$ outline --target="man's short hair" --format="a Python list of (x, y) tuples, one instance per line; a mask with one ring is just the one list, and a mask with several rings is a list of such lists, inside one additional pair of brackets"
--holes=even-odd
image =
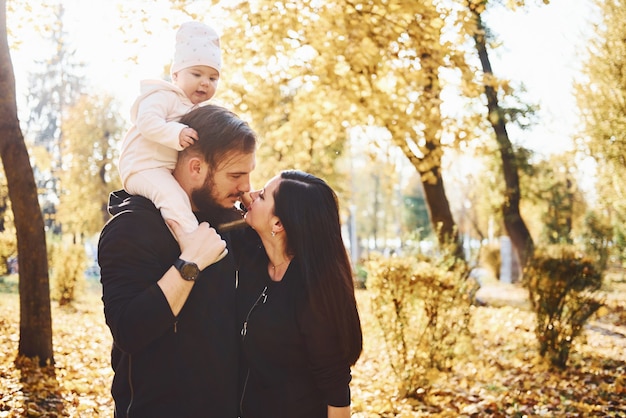
[(201, 155), (208, 164), (211, 170), (215, 170), (219, 162), (228, 154), (235, 152), (246, 154), (251, 154), (255, 152), (257, 144), (257, 136), (247, 123), (240, 118), (234, 113), (220, 106), (214, 105), (204, 105), (186, 114), (181, 118), (180, 122), (194, 129), (198, 134), (198, 140), (186, 149), (181, 151), (182, 155), (188, 154)]

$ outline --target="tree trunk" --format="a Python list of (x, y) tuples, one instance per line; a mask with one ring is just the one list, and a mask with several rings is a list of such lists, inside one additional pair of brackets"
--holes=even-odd
[[(402, 142), (396, 140), (396, 143), (401, 149), (419, 174), (424, 190), (425, 199), (429, 214), (430, 221), (437, 236), (439, 244), (448, 248), (455, 257), (466, 262), (462, 244), (460, 241), (457, 226), (454, 220), (446, 194), (441, 171), (441, 146), (432, 136), (433, 132), (428, 132), (428, 147), (432, 149), (428, 156), (428, 164), (425, 164), (423, 159), (415, 155), (407, 145), (406, 141)], [(393, 127), (388, 127), (393, 133)]]
[(402, 132), (395, 132), (393, 123), (386, 124), (391, 133), (395, 142), (419, 173), (423, 186), (430, 219), (437, 236), (439, 244), (460, 260), (466, 261), (462, 244), (459, 238), (458, 229), (452, 214), (446, 194), (441, 170), (443, 153), (443, 148), (441, 142), (441, 126), (443, 125), (440, 106), (441, 100), (441, 87), (438, 73), (443, 61), (434, 50), (425, 48), (420, 54), (420, 63), (424, 77), (428, 80), (423, 86), (423, 97), (422, 104), (424, 108), (423, 115), (425, 115), (423, 137), (425, 143), (419, 147), (424, 157), (418, 157), (408, 145)]
[(6, 26), (6, 0), (0, 0), (0, 32), (3, 38), (0, 42), (0, 154), (6, 175), (16, 229), (19, 265), (20, 320), (20, 337), (18, 354), (31, 358), (39, 358), (40, 364), (53, 363), (52, 328), (47, 255), (43, 219), (39, 205), (33, 172), (18, 120), (14, 74), (8, 44)]
[[(522, 218), (519, 210), (520, 196), (519, 177), (513, 147), (508, 136), (503, 110), (499, 105), (496, 91), (491, 84), (485, 83), (485, 93), (487, 97), (488, 118), (495, 132), (497, 142), (499, 146), (505, 182), (505, 191), (504, 202), (502, 206), (503, 219), (506, 230), (510, 238), (516, 254), (520, 263), (520, 268), (524, 267), (532, 255), (534, 248), (533, 240)], [(475, 17), (476, 27), (473, 36), (480, 61), (486, 78), (493, 75), (486, 46), (485, 31), (479, 11), (470, 5), (470, 9)]]
[(464, 256), (460, 242), (457, 227), (452, 215), (445, 191), (443, 180), (441, 174), (440, 167), (437, 167), (427, 174), (420, 173), (421, 177), (436, 178), (436, 182), (423, 181), (424, 192), (429, 210), (432, 224), (439, 237), (439, 242), (443, 245), (452, 245), (452, 252), (459, 258), (464, 260)]

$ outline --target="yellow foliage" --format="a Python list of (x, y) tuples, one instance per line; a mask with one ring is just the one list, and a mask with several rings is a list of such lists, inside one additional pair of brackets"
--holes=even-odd
[(367, 264), (368, 275), (367, 286), (372, 295), (372, 309), (383, 331), (390, 364), (397, 376), (401, 393), (412, 397), (419, 396), (419, 391), (429, 389), (434, 376), (440, 371), (451, 369), (454, 360), (460, 352), (466, 352), (468, 348), (461, 343), (467, 335), (467, 325), (469, 318), (469, 299), (467, 294), (463, 275), (451, 269), (447, 270), (441, 265), (409, 258), (393, 257), (389, 258), (373, 257)]
[(536, 332), (539, 345), (539, 353), (550, 361), (555, 366), (564, 368), (569, 357), (570, 349), (575, 339), (582, 331), (582, 327), (588, 320), (603, 304), (596, 292), (602, 284), (602, 275), (593, 260), (582, 257), (571, 249), (559, 246), (557, 251), (544, 250), (537, 249), (531, 262), (524, 271), (524, 279), (529, 292), (531, 304), (537, 316)]
[(52, 299), (57, 300), (61, 306), (71, 304), (77, 297), (84, 285), (85, 277), (85, 272), (87, 265), (87, 258), (84, 246), (81, 244), (64, 244), (63, 242), (50, 244), (48, 252), (50, 271), (51, 291)]
[[(518, 416), (594, 416), (617, 417), (625, 413), (626, 353), (623, 348), (626, 321), (615, 318), (611, 323), (597, 320), (588, 344), (576, 343), (569, 370), (555, 371), (536, 361), (534, 317), (530, 311), (509, 306), (472, 308), (470, 326), (474, 349), (460, 356), (452, 371), (429, 373), (431, 392), (417, 391), (418, 398), (404, 398), (400, 396), (393, 371), (389, 366), (385, 341), (372, 309), (372, 294), (370, 290), (357, 290), (357, 299), (364, 332), (364, 351), (353, 370), (352, 391), (352, 417), (357, 418), (394, 417), (418, 417), (441, 418), (459, 416), (495, 418)], [(54, 302), (52, 307), (55, 366), (40, 368), (38, 362), (21, 358), (15, 363), (19, 338), (19, 302), (17, 294), (0, 292), (0, 373), (0, 418), (26, 417), (28, 407), (46, 417), (82, 417), (112, 416), (114, 410), (109, 388), (113, 375), (110, 365), (111, 336), (103, 318), (100, 288), (96, 286), (81, 294), (71, 309), (61, 308)], [(626, 286), (617, 286), (610, 292), (616, 309), (626, 309)], [(506, 296), (508, 290), (499, 287), (497, 295)], [(605, 332), (611, 325), (616, 332)]]
[(91, 97), (83, 96), (69, 111), (64, 121), (63, 151), (64, 155), (63, 170), (60, 174), (60, 202), (57, 209), (56, 222), (62, 225), (63, 233), (80, 237), (85, 235), (90, 236), (100, 231), (109, 216), (106, 210), (109, 193), (121, 187), (117, 169), (118, 144), (124, 131), (125, 127), (116, 102), (110, 97)]

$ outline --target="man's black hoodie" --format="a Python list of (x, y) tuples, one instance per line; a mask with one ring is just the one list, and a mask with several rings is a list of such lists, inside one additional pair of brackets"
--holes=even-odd
[[(115, 403), (116, 417), (183, 418), (228, 418), (237, 416), (237, 372), (238, 328), (236, 322), (235, 292), (236, 288), (235, 267), (232, 254), (202, 271), (179, 315), (174, 316), (164, 295), (156, 283), (171, 266), (180, 254), (180, 249), (155, 206), (147, 199), (118, 191), (110, 195), (109, 210), (113, 217), (102, 230), (98, 248), (98, 260), (100, 266), (105, 318), (113, 337), (112, 364), (115, 374), (112, 386), (112, 393)], [(199, 217), (199, 221), (208, 221), (213, 226), (210, 219)]]

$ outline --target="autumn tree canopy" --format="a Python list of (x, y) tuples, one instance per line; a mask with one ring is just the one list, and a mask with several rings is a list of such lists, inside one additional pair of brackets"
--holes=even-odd
[(117, 170), (118, 144), (124, 132), (125, 128), (117, 102), (111, 97), (93, 97), (84, 95), (68, 112), (64, 120), (63, 159), (60, 175), (60, 200), (57, 215), (57, 221), (61, 226), (64, 233), (74, 235), (74, 240), (80, 242), (82, 237), (90, 237), (98, 233), (110, 216), (107, 210), (108, 196), (111, 191), (121, 187)]
[(626, 0), (605, 0), (595, 2), (603, 19), (595, 27), (595, 35), (589, 47), (588, 56), (583, 70), (584, 76), (577, 85), (576, 96), (583, 124), (580, 141), (583, 150), (596, 161), (597, 197), (602, 209), (601, 214), (613, 228), (614, 234), (613, 239), (620, 252), (622, 261), (626, 255), (626, 185), (624, 181), (626, 174), (626, 70), (626, 38), (623, 33), (626, 22)]

